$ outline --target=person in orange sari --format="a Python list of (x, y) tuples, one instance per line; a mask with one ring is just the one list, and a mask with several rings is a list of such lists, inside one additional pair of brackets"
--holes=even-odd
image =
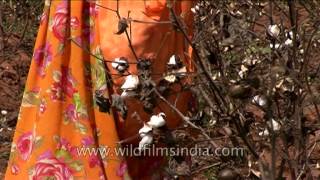
[[(174, 54), (179, 55), (189, 68), (188, 47), (185, 42), (182, 33), (176, 32), (171, 23), (160, 23), (169, 21), (169, 11), (164, 0), (139, 0), (135, 1), (127, 0), (116, 1), (112, 0), (93, 1), (89, 0), (46, 0), (29, 73), (23, 97), (5, 178), (6, 180), (21, 179), (41, 180), (46, 179), (68, 180), (75, 179), (149, 179), (161, 176), (161, 172), (157, 172), (158, 167), (162, 164), (163, 158), (151, 157), (123, 157), (115, 155), (119, 140), (133, 137), (143, 125), (131, 116), (135, 111), (143, 121), (148, 121), (151, 115), (143, 110), (140, 102), (131, 97), (126, 100), (128, 108), (128, 115), (125, 119), (117, 112), (112, 109), (107, 112), (100, 110), (94, 92), (102, 92), (105, 97), (109, 98), (114, 93), (121, 93), (120, 87), (126, 77), (115, 78), (113, 74), (120, 74), (108, 63), (104, 64), (104, 60), (112, 60), (121, 57), (126, 57), (130, 63), (137, 61), (136, 57), (151, 59), (153, 72), (158, 73), (165, 72), (167, 61)], [(190, 10), (193, 1), (178, 1), (173, 4), (176, 14), (183, 17), (186, 23), (188, 32), (191, 32), (192, 18)], [(168, 127), (175, 127), (180, 123), (179, 118), (165, 103), (159, 103), (154, 109), (153, 114), (165, 112)], [(128, 47), (128, 39), (125, 33), (117, 34), (119, 18), (124, 17), (128, 19), (128, 11), (131, 21), (131, 37), (132, 47)], [(79, 147), (97, 148), (102, 147), (107, 147), (112, 151), (104, 156), (100, 154), (93, 154), (79, 155)], [(178, 99), (177, 106), (182, 112), (186, 112), (189, 93), (182, 93), (181, 98)], [(137, 74), (136, 66), (129, 65), (128, 73)], [(106, 73), (110, 74), (113, 81), (113, 86), (109, 88)], [(128, 143), (137, 145), (138, 139)], [(173, 102), (176, 98), (172, 96), (168, 101)], [(156, 81), (160, 76), (152, 76)], [(115, 13), (118, 8), (119, 16)]]

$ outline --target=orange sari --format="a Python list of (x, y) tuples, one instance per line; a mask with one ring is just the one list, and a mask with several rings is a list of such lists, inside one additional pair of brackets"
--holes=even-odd
[[(135, 58), (128, 44), (125, 34), (117, 35), (118, 19), (114, 11), (105, 9), (117, 9), (117, 2), (109, 0), (94, 1), (78, 0), (46, 0), (44, 12), (41, 17), (41, 23), (36, 42), (32, 61), (25, 89), (5, 178), (9, 180), (16, 179), (25, 179), (40, 180), (48, 178), (53, 178), (61, 180), (82, 179), (150, 179), (159, 165), (158, 158), (124, 157), (116, 156), (114, 152), (120, 139), (128, 138), (135, 134), (142, 125), (131, 119), (130, 115), (134, 112), (138, 112), (142, 118), (146, 120), (151, 116), (144, 112), (137, 101), (128, 99), (128, 117), (126, 121), (114, 111), (106, 112), (100, 112), (94, 95), (97, 90), (102, 92), (107, 96), (111, 95), (111, 91), (119, 93), (119, 86), (123, 82), (123, 78), (114, 78), (114, 87), (107, 87), (106, 68), (101, 59), (113, 60), (115, 58), (123, 56), (128, 58), (129, 62), (136, 62)], [(150, 58), (153, 62), (152, 67), (156, 72), (161, 73), (165, 71), (166, 63), (172, 54), (179, 54), (186, 63), (188, 58), (184, 52), (188, 51), (181, 33), (177, 33), (170, 24), (164, 24), (132, 22), (132, 45), (138, 57)], [(169, 20), (169, 13), (164, 0), (150, 1), (140, 1), (120, 0), (119, 7), (120, 17), (127, 17), (129, 10), (131, 19), (152, 22)], [(190, 9), (192, 5), (191, 1), (178, 1), (174, 6), (177, 13), (185, 18), (187, 25), (191, 25)], [(111, 151), (105, 157), (98, 154), (89, 154), (80, 156), (78, 151), (80, 147), (96, 148), (101, 147), (108, 147)], [(167, 106), (155, 110), (155, 114), (161, 110), (169, 113), (168, 122), (169, 127), (174, 127), (179, 123), (177, 115), (171, 112)], [(107, 68), (112, 75), (118, 73), (107, 62)], [(187, 107), (184, 99), (178, 108), (185, 112)], [(136, 68), (131, 65), (128, 71), (132, 73), (136, 72)]]

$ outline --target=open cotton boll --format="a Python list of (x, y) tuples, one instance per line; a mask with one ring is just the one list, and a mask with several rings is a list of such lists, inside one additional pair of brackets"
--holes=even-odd
[(140, 129), (138, 133), (139, 133), (140, 137), (142, 137), (142, 138), (148, 134), (148, 133), (152, 131), (152, 127), (148, 126), (150, 125), (144, 124), (144, 126)]
[(177, 78), (176, 75), (170, 74), (172, 75), (168, 75), (163, 78), (170, 83), (172, 83), (176, 82)]
[(181, 76), (185, 76), (187, 72), (187, 70), (186, 66), (182, 66), (184, 67), (177, 69), (179, 70), (173, 71), (178, 74), (177, 75), (181, 77)]
[(241, 78), (244, 78), (244, 76), (248, 70), (248, 68), (246, 66), (242, 65), (241, 66), (239, 73), (238, 73)]
[(252, 103), (257, 104), (260, 106), (265, 106), (267, 103), (267, 99), (265, 97), (258, 95), (257, 95), (253, 97), (252, 102)]
[(121, 97), (124, 98), (131, 97), (135, 96), (135, 92), (130, 91), (126, 90), (125, 90), (121, 93)]
[(293, 43), (292, 39), (290, 39), (288, 38), (285, 42), (284, 44), (287, 46), (292, 46), (293, 44)]
[(279, 36), (280, 32), (280, 29), (278, 25), (269, 25), (268, 27), (268, 31), (269, 35), (275, 38)]
[(279, 131), (281, 128), (281, 124), (275, 120), (273, 119), (271, 119), (271, 123), (269, 120), (268, 124), (269, 128), (272, 128), (273, 126), (273, 131)]
[(139, 147), (138, 148), (140, 151), (144, 149), (153, 142), (153, 138), (152, 134), (148, 134), (143, 137), (142, 138), (139, 143)]
[(281, 127), (280, 123), (276, 121), (273, 119), (271, 121), (272, 123), (272, 127), (271, 125), (270, 123), (270, 128), (272, 128), (273, 125), (273, 130), (275, 131), (279, 131)]
[(282, 47), (281, 46), (279, 43), (272, 44), (274, 43), (270, 43), (270, 48), (278, 49)]
[(126, 79), (124, 83), (121, 87), (122, 90), (133, 90), (137, 88), (139, 83), (139, 79), (137, 75), (128, 75), (126, 78)]
[(118, 57), (120, 58), (115, 58), (113, 62), (111, 64), (114, 69), (120, 72), (123, 72), (128, 69), (129, 66), (128, 63), (127, 59), (123, 57)]
[(7, 115), (9, 113), (5, 110), (1, 110), (1, 114), (3, 115)]
[(170, 58), (168, 63), (166, 64), (171, 65), (177, 65), (178, 63), (178, 59), (179, 57), (175, 55), (172, 55)]
[(264, 129), (266, 130), (259, 132), (259, 134), (257, 135), (262, 136), (268, 136), (269, 134), (269, 133), (268, 129)]
[[(281, 128), (281, 124), (273, 119), (271, 121), (272, 123), (272, 127), (270, 122), (268, 122), (268, 126), (271, 128), (272, 128), (273, 125), (273, 131), (275, 132), (280, 130)], [(268, 129), (264, 129), (266, 130), (259, 132), (259, 134), (257, 135), (262, 136), (268, 136), (270, 134)]]
[(171, 69), (178, 69), (182, 67), (183, 65), (183, 64), (179, 56), (177, 55), (172, 55), (169, 60), (167, 64), (168, 68)]
[(163, 126), (167, 123), (166, 122), (164, 118), (166, 117), (164, 113), (162, 112), (157, 115), (154, 115), (151, 117), (149, 122), (146, 123), (153, 128), (158, 128)]

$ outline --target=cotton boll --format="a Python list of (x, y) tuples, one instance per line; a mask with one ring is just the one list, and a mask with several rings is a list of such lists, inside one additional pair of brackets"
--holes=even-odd
[(163, 78), (170, 83), (172, 83), (176, 82), (177, 78), (175, 75), (171, 74), (172, 75), (168, 75)]
[(175, 73), (180, 77), (182, 77), (186, 75), (187, 71), (186, 66), (182, 66), (184, 67), (177, 69), (179, 70), (174, 71), (174, 73)]
[(278, 25), (269, 25), (268, 27), (268, 31), (267, 29), (269, 35), (273, 37), (273, 38), (277, 38), (278, 37), (280, 33), (280, 29)]
[(5, 110), (1, 110), (1, 114), (3, 115), (7, 115), (9, 113)]
[(139, 133), (140, 137), (142, 137), (142, 138), (152, 131), (152, 127), (146, 124), (144, 124), (144, 126), (140, 129), (138, 133)]
[(127, 59), (123, 57), (119, 57), (121, 58), (115, 58), (113, 62), (111, 64), (113, 68), (121, 73), (122, 73), (126, 70), (127, 70), (129, 66), (128, 63)]
[(126, 79), (124, 83), (121, 87), (122, 90), (133, 90), (137, 88), (139, 83), (139, 79), (137, 75), (128, 75), (126, 78)]
[(292, 46), (293, 44), (293, 43), (292, 39), (287, 39), (284, 44), (287, 46)]
[(288, 33), (287, 31), (286, 37), (289, 39), (293, 39), (293, 33), (294, 32), (290, 31)]
[(269, 134), (269, 133), (268, 129), (264, 129), (266, 130), (259, 132), (259, 134), (257, 135), (262, 136), (268, 136)]
[(157, 115), (154, 115), (151, 117), (149, 122), (146, 123), (151, 126), (153, 128), (158, 128), (164, 126), (166, 123), (165, 119), (163, 118), (165, 118), (165, 114), (162, 112)]
[(179, 56), (177, 55), (172, 55), (169, 60), (167, 64), (168, 68), (171, 69), (178, 69), (182, 67), (183, 65)]
[(267, 99), (265, 97), (258, 95), (257, 95), (253, 97), (252, 102), (252, 103), (257, 104), (260, 106), (265, 106), (267, 103)]
[(189, 9), (191, 10), (191, 12), (195, 14), (196, 13), (196, 9), (194, 8)]
[(140, 151), (144, 149), (153, 142), (153, 138), (152, 134), (148, 134), (143, 137), (142, 138), (139, 143), (139, 147), (138, 148)]
[[(274, 120), (274, 119), (270, 120), (272, 121), (273, 130), (275, 131), (279, 131), (281, 127), (280, 123)], [(270, 123), (270, 127), (271, 129), (271, 125)]]
[(166, 64), (171, 65), (177, 65), (177, 56), (176, 55), (172, 55), (170, 58), (168, 63)]
[(124, 98), (131, 97), (135, 96), (135, 93), (131, 91), (125, 90), (121, 93), (121, 97)]
[(276, 44), (270, 43), (270, 48), (278, 49), (282, 46), (278, 43), (274, 43)]
[[(271, 119), (271, 123), (269, 122), (267, 123), (270, 129), (271, 128), (273, 127), (273, 131), (275, 132), (280, 130), (281, 128), (281, 124), (275, 120), (273, 119)], [(268, 136), (270, 134), (268, 129), (264, 129), (266, 130), (259, 132), (259, 134), (257, 135), (262, 136)]]
[(239, 73), (238, 73), (241, 78), (245, 77), (244, 76), (248, 70), (248, 68), (246, 66), (242, 65), (241, 66)]

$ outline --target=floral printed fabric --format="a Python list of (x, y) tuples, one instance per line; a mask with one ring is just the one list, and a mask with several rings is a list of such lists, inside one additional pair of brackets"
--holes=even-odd
[[(23, 98), (20, 113), (12, 146), (12, 150), (5, 178), (9, 180), (15, 179), (20, 180), (28, 179), (37, 180), (47, 179), (64, 180), (82, 179), (86, 180), (105, 179), (115, 180), (120, 179), (153, 179), (162, 177), (161, 166), (165, 158), (161, 157), (152, 157), (128, 156), (125, 161), (120, 157), (115, 156), (115, 151), (119, 141), (118, 136), (125, 139), (136, 135), (141, 125), (135, 118), (129, 118), (136, 111), (143, 120), (148, 120), (151, 115), (143, 111), (143, 106), (136, 101), (126, 101), (128, 105), (128, 118), (124, 119), (117, 113), (111, 111), (104, 113), (100, 112), (94, 95), (97, 91), (108, 97), (111, 90), (118, 93), (124, 78), (113, 78), (113, 87), (107, 87), (106, 71), (105, 66), (101, 59), (111, 60), (123, 56), (131, 62), (137, 62), (128, 44), (128, 40), (125, 34), (117, 35), (119, 17), (111, 9), (119, 8), (120, 17), (128, 17), (142, 21), (155, 23), (139, 23), (132, 22), (132, 43), (138, 57), (147, 58), (153, 61), (152, 68), (158, 73), (164, 73), (167, 61), (173, 54), (177, 54), (185, 61), (188, 68), (192, 67), (187, 55), (188, 47), (184, 41), (182, 33), (176, 32), (171, 23), (156, 23), (158, 21), (169, 21), (169, 11), (166, 5), (166, 0), (119, 0), (119, 4), (114, 0), (46, 0), (44, 12), (41, 17), (40, 26)], [(183, 19), (191, 36), (192, 17), (190, 10), (193, 2), (189, 0), (177, 1), (174, 5), (175, 12)], [(109, 154), (103, 157), (93, 153), (79, 156), (77, 150), (82, 147), (87, 147), (91, 148), (108, 147)], [(179, 116), (173, 113), (169, 107), (164, 106), (158, 109), (166, 113), (168, 126), (173, 127), (179, 124)], [(181, 112), (186, 112), (188, 105), (188, 93), (181, 93), (176, 103)], [(112, 69), (111, 63), (106, 64), (111, 75), (117, 75), (116, 70)], [(136, 74), (136, 66), (131, 65), (127, 70)]]
[(112, 115), (107, 113), (101, 113), (96, 107), (93, 93), (97, 90), (108, 92), (106, 87), (105, 70), (102, 62), (87, 53), (76, 45), (70, 42), (70, 38), (89, 50), (97, 56), (101, 56), (99, 38), (97, 18), (99, 10), (94, 1), (76, 1), (58, 0), (50, 1), (46, 0), (44, 12), (41, 17), (41, 21), (30, 70), (24, 94), (7, 170), (5, 178), (9, 180), (16, 179), (20, 180), (27, 179), (37, 180), (48, 179), (62, 180), (83, 179), (128, 179), (126, 162), (117, 157), (103, 157), (95, 155), (78, 156), (77, 147), (98, 147), (102, 146), (115, 147), (118, 140), (116, 129)]

